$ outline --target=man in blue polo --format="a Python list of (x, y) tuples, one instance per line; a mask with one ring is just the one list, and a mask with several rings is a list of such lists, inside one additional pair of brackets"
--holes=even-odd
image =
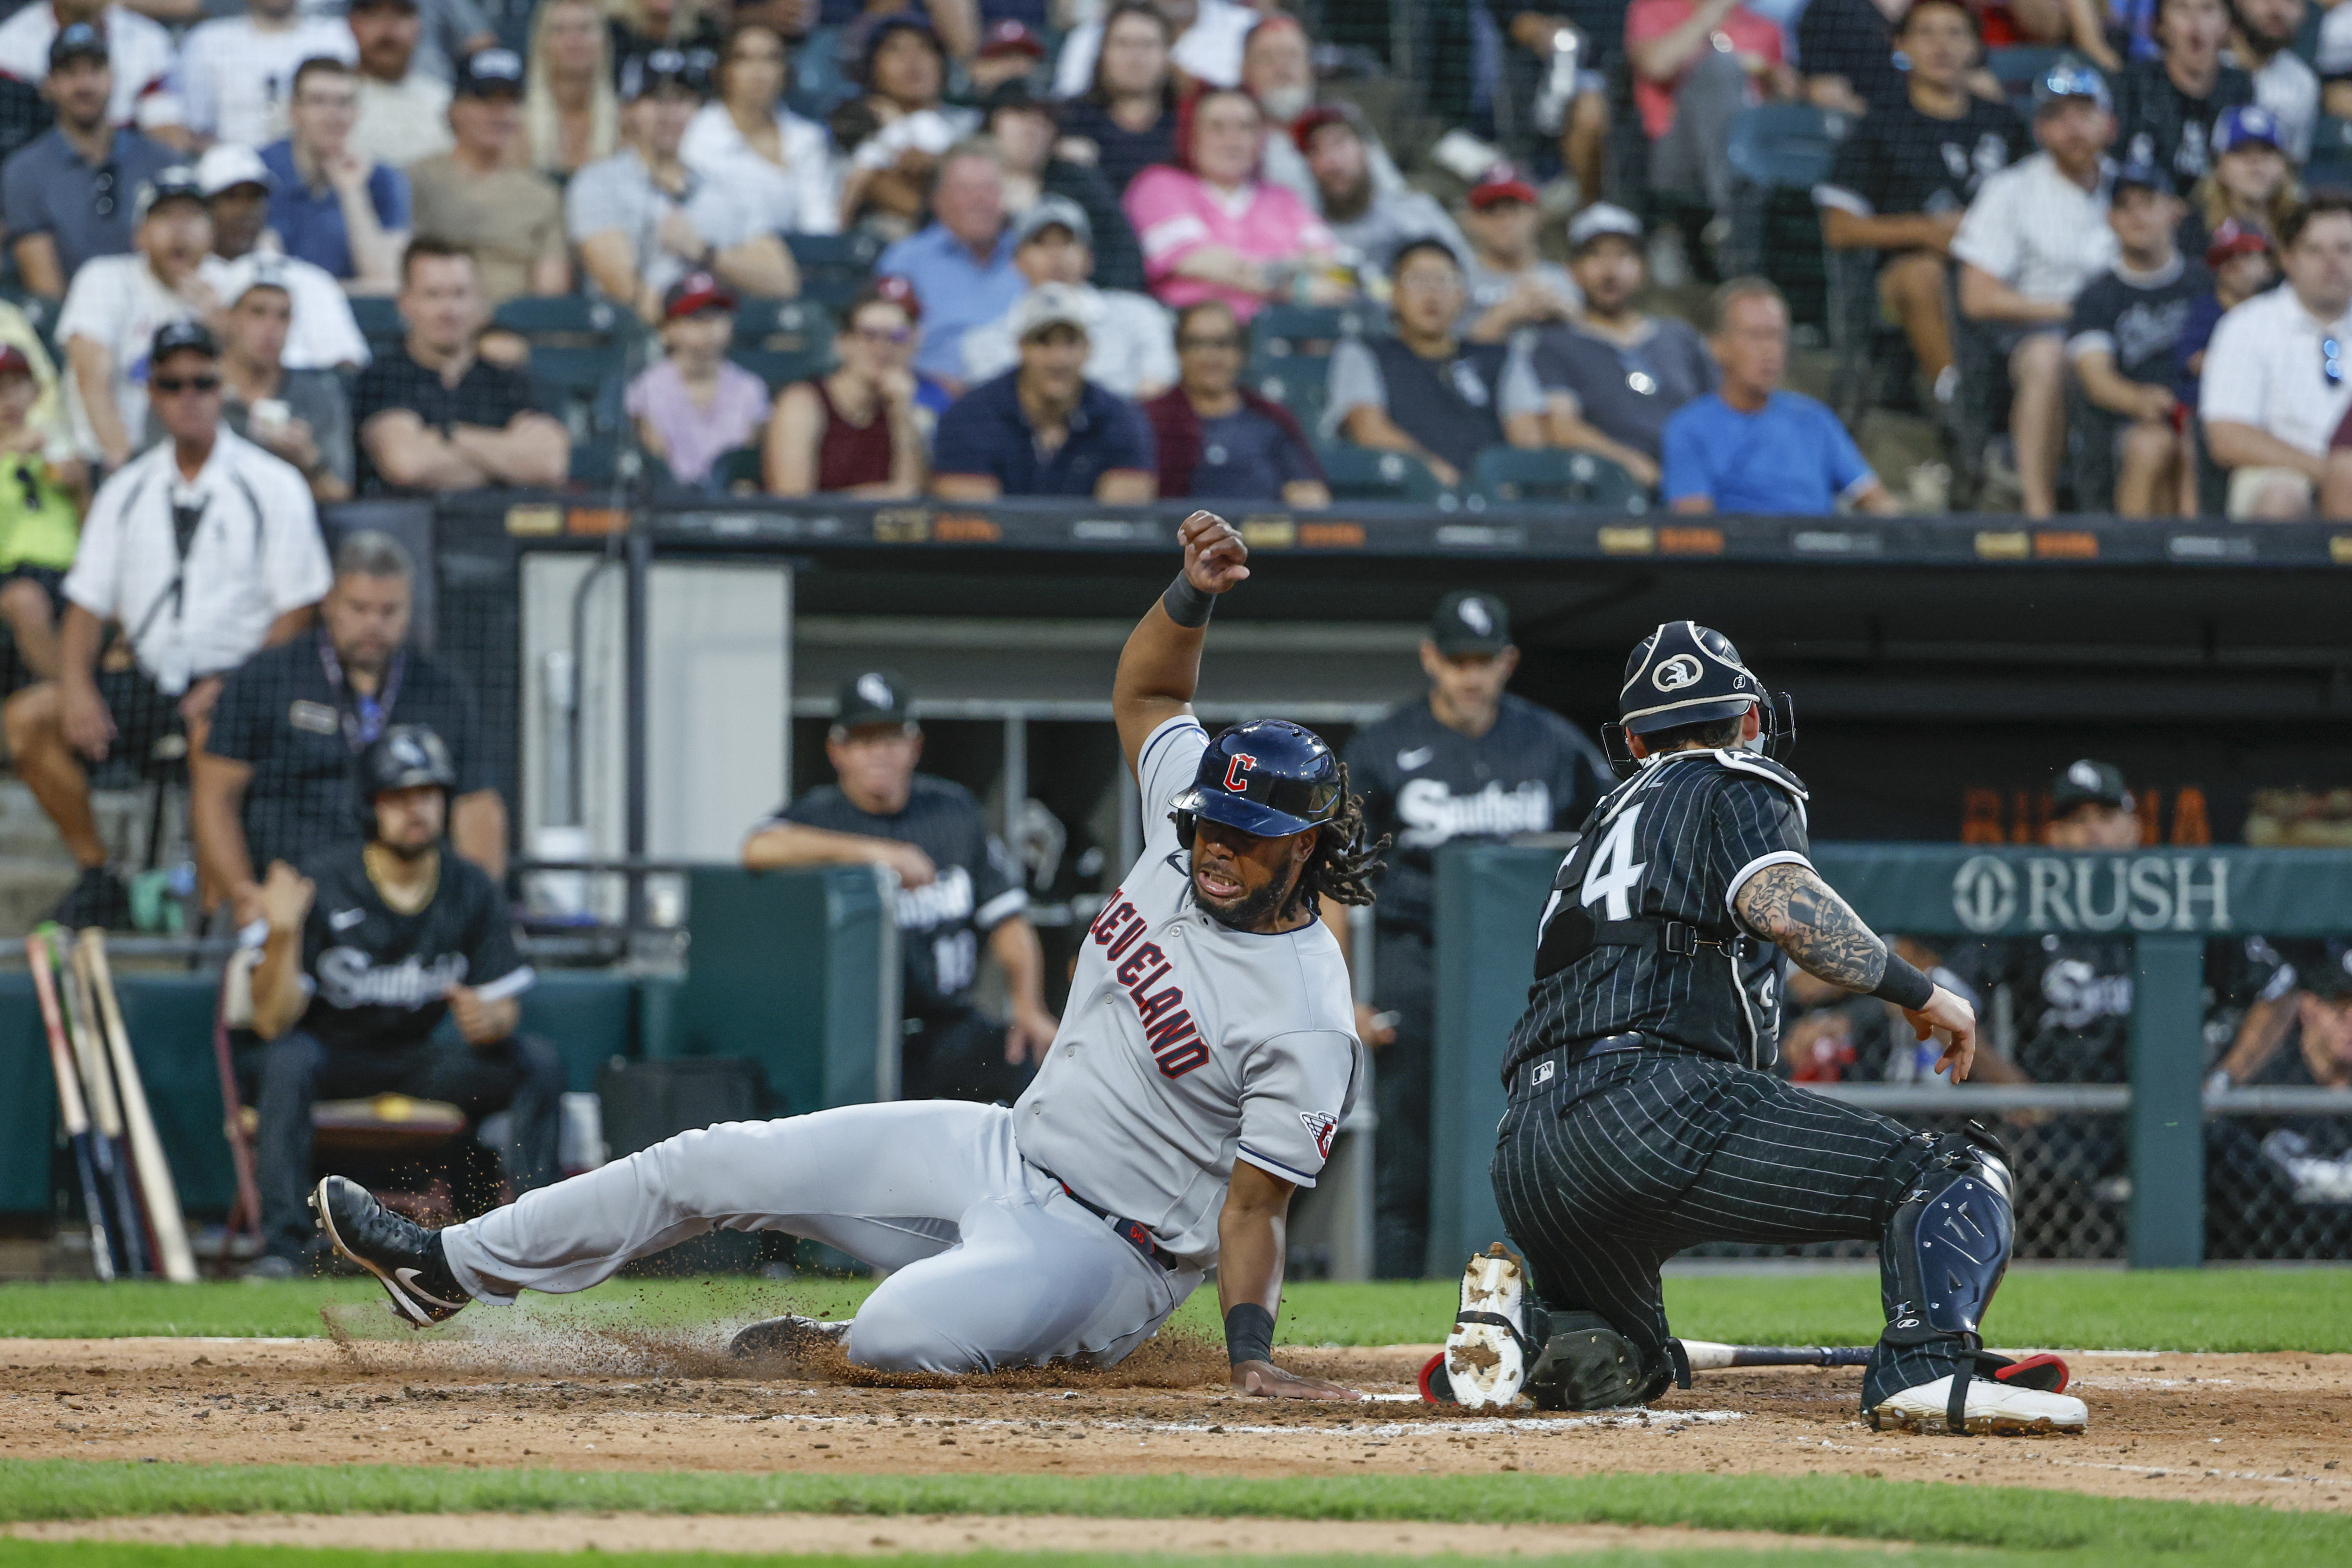
[(965, 330), (996, 321), (1012, 309), (1029, 289), (1029, 280), (1013, 264), (1015, 239), (1004, 217), (1003, 167), (991, 143), (968, 142), (949, 150), (940, 160), (931, 198), (933, 223), (885, 249), (875, 268), (877, 275), (906, 277), (922, 306), (923, 333), (913, 368), (961, 393), (964, 388), (961, 341)]
[(1712, 309), (1713, 331), (1708, 346), (1722, 373), (1717, 391), (1692, 399), (1667, 419), (1663, 431), (1663, 494), (1676, 512), (1823, 515), (1846, 507), (1887, 514), (1900, 511), (1832, 410), (1814, 399), (1780, 388), (1788, 359), (1789, 311), (1780, 290), (1766, 279), (1752, 277), (1732, 279), (1717, 289)]
[(1090, 348), (1091, 306), (1084, 294), (1067, 284), (1047, 282), (1030, 291), (1012, 318), (1022, 358), (1016, 369), (971, 389), (940, 417), (934, 446), (932, 493), (945, 501), (986, 502), (1005, 496), (1080, 497), (1115, 504), (1142, 504), (1156, 500), (1155, 446), (1149, 425), (1136, 407), (1084, 376)]

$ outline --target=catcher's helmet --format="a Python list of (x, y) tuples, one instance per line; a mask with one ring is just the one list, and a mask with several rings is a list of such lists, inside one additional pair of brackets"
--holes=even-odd
[(1771, 694), (1747, 667), (1728, 637), (1688, 620), (1664, 623), (1634, 647), (1628, 659), (1620, 696), (1620, 722), (1603, 727), (1604, 748), (1622, 775), (1636, 766), (1624, 737), (1735, 718), (1756, 706), (1767, 753), (1783, 759), (1795, 735), (1793, 704), (1785, 694)]
[(1202, 755), (1193, 786), (1175, 795), (1171, 805), (1181, 843), (1190, 848), (1197, 818), (1203, 817), (1262, 837), (1287, 837), (1329, 822), (1342, 805), (1339, 764), (1326, 742), (1305, 728), (1283, 720), (1253, 720), (1229, 728), (1213, 739)]
[(443, 740), (429, 727), (422, 724), (390, 725), (362, 752), (358, 763), (358, 815), (364, 837), (373, 838), (377, 826), (374, 805), (377, 796), (389, 792), (422, 786), (439, 787), (446, 796), (454, 795), (457, 777), (448, 749)]

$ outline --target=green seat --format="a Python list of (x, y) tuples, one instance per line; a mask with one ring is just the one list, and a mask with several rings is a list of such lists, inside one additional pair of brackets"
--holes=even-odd
[(740, 486), (747, 486), (755, 494), (762, 488), (763, 480), (761, 450), (756, 447), (743, 447), (722, 453), (712, 464), (712, 479), (720, 490), (732, 493)]
[(1386, 318), (1375, 306), (1360, 304), (1345, 306), (1267, 305), (1249, 323), (1254, 359), (1301, 356), (1326, 357), (1340, 339), (1383, 331)]
[(832, 365), (834, 330), (833, 318), (822, 305), (804, 299), (790, 300), (748, 300), (739, 309), (730, 358), (762, 379), (772, 390), (821, 373)]
[(383, 347), (400, 342), (405, 336), (405, 324), (394, 300), (384, 296), (352, 296), (348, 300), (355, 323), (373, 351), (381, 351)]
[(1310, 433), (1318, 426), (1328, 405), (1328, 358), (1317, 356), (1303, 356), (1293, 359), (1255, 360), (1243, 381), (1251, 390), (1287, 409)]
[(1578, 508), (1628, 512), (1647, 511), (1651, 502), (1647, 492), (1623, 467), (1588, 452), (1496, 447), (1479, 452), (1470, 480), (1475, 492), (1491, 501), (1508, 504), (1538, 500), (1559, 501)]
[(555, 335), (583, 334), (611, 336), (632, 329), (632, 320), (610, 302), (580, 295), (523, 296), (507, 301), (494, 311), (491, 324), (534, 340)]
[(1452, 493), (1419, 458), (1404, 454), (1339, 444), (1322, 444), (1317, 447), (1334, 500), (1409, 502), (1433, 502)]

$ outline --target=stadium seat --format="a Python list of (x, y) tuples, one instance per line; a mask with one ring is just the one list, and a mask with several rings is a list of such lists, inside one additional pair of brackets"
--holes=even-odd
[(1383, 330), (1385, 315), (1374, 306), (1360, 304), (1345, 306), (1269, 305), (1261, 310), (1249, 324), (1254, 357), (1328, 356), (1338, 341)]
[(1580, 508), (1626, 512), (1649, 510), (1649, 493), (1621, 466), (1588, 452), (1556, 449), (1525, 449), (1499, 446), (1480, 451), (1470, 479), (1474, 492), (1492, 501), (1513, 503), (1537, 500), (1551, 500)]
[(866, 285), (884, 247), (880, 240), (864, 230), (835, 235), (788, 234), (784, 237), (802, 276), (802, 298), (838, 310)]
[(406, 328), (394, 299), (384, 296), (352, 296), (348, 300), (354, 321), (373, 353), (381, 353), (404, 341)]
[(826, 370), (832, 363), (833, 321), (824, 308), (813, 300), (746, 300), (739, 310), (730, 359), (761, 377), (772, 390)]
[(1318, 356), (1255, 360), (1244, 376), (1244, 384), (1261, 395), (1285, 407), (1311, 435), (1319, 425), (1328, 404), (1328, 359)]
[(1830, 114), (1805, 103), (1766, 103), (1744, 110), (1732, 121), (1727, 157), (1735, 172), (1744, 180), (1764, 189), (1790, 189), (1807, 193), (1828, 177), (1835, 152), (1851, 124), (1844, 116)]
[(522, 296), (508, 300), (493, 311), (492, 323), (534, 341), (586, 334), (607, 338), (631, 330), (632, 319), (609, 301), (577, 295)]
[(1419, 458), (1404, 454), (1341, 444), (1318, 444), (1317, 450), (1335, 500), (1410, 502), (1433, 502), (1452, 493)]
[(1761, 273), (1782, 289), (1796, 323), (1819, 326), (1824, 320), (1826, 293), (1819, 216), (1810, 193), (1829, 175), (1838, 144), (1851, 128), (1852, 121), (1801, 103), (1775, 103), (1746, 110), (1733, 121), (1727, 153), (1736, 175), (1727, 214), (1728, 231), (1718, 255), (1725, 273)]
[(793, 47), (787, 105), (792, 110), (821, 125), (839, 104), (857, 94), (857, 85), (850, 74), (855, 63), (844, 59), (844, 28), (839, 26), (816, 26)]
[(761, 449), (756, 447), (743, 447), (723, 453), (713, 462), (712, 478), (719, 490), (734, 494), (741, 486), (754, 494), (761, 489), (763, 482)]

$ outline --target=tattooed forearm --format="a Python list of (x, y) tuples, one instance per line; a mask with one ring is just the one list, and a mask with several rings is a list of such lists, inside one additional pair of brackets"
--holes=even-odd
[(1804, 970), (1817, 977), (1854, 992), (1869, 993), (1879, 984), (1885, 971), (1887, 947), (1833, 890), (1805, 865), (1784, 864), (1767, 868), (1751, 877), (1736, 896), (1736, 909), (1748, 927), (1769, 939)]

